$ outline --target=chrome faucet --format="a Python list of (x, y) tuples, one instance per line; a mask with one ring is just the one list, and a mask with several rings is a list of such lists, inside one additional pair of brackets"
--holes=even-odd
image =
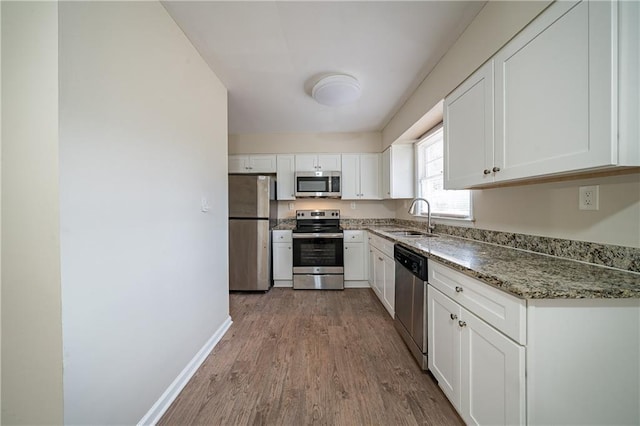
[(414, 198), (409, 208), (408, 213), (412, 215), (414, 214), (413, 211), (415, 204), (419, 201), (424, 201), (427, 205), (428, 227), (427, 225), (428, 231), (429, 233), (433, 233), (435, 226), (431, 224), (431, 211), (430, 204), (428, 200), (424, 198)]

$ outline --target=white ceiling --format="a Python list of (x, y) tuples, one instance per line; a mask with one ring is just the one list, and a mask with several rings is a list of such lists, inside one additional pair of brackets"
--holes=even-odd
[[(356, 2), (338, 1), (230, 2), (208, 1), (165, 1), (163, 4), (229, 91), (229, 133), (359, 132), (381, 130), (455, 41), (484, 5), (485, 1), (366, 1)], [(362, 88), (362, 97), (355, 104), (338, 107), (329, 107), (318, 104), (310, 96), (311, 88), (322, 75), (332, 72), (346, 73), (358, 78)]]

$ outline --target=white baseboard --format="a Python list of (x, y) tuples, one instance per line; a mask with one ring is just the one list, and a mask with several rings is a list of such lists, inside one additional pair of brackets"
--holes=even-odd
[(344, 287), (347, 288), (370, 288), (368, 281), (364, 280), (366, 281), (345, 281), (344, 283)]
[(273, 287), (282, 288), (292, 288), (293, 286), (293, 281), (291, 280), (274, 280), (274, 284)]
[(211, 337), (186, 366), (176, 378), (169, 386), (162, 395), (145, 415), (138, 423), (138, 425), (155, 425), (166, 411), (213, 349), (221, 339), (232, 324), (230, 315), (219, 328), (214, 333)]

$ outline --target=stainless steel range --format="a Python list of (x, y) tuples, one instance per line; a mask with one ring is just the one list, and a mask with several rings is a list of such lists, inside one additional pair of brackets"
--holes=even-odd
[(340, 226), (340, 210), (297, 210), (296, 215), (296, 227), (293, 231), (293, 289), (344, 290), (343, 232)]

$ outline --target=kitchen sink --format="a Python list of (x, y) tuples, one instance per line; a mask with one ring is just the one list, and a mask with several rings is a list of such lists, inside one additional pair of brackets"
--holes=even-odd
[(417, 231), (407, 230), (403, 230), (401, 231), (389, 231), (389, 234), (400, 237), (414, 237), (418, 238), (427, 237), (435, 237), (438, 235)]

